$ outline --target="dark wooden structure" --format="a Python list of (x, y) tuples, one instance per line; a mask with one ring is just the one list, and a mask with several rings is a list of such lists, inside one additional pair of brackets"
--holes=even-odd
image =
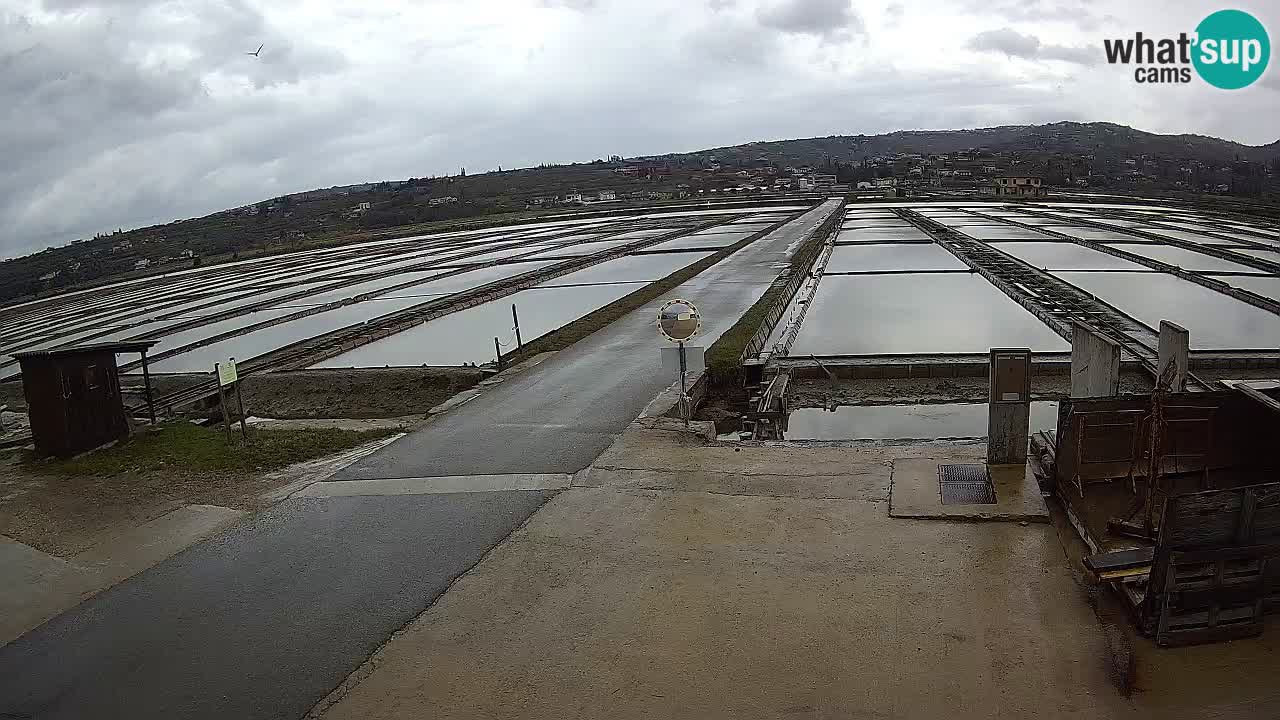
[[(1274, 398), (1258, 390), (1253, 394), (1235, 389), (1162, 395), (1158, 414), (1152, 395), (1068, 399), (1060, 404), (1056, 433), (1037, 435), (1032, 442), (1036, 473), (1052, 484), (1071, 521), (1093, 553), (1083, 561), (1099, 580), (1111, 584), (1128, 603), (1138, 627), (1163, 647), (1248, 637), (1262, 632), (1262, 614), (1280, 610), (1280, 460), (1272, 449), (1280, 430), (1280, 408)], [(1153, 468), (1159, 481), (1149, 482)]]
[(1280, 589), (1280, 485), (1276, 482), (1221, 490), (1212, 490), (1169, 497), (1164, 504), (1159, 539), (1154, 549), (1147, 590), (1138, 609), (1144, 632), (1155, 637), (1161, 646), (1173, 646), (1259, 635), (1263, 629), (1263, 613), (1274, 610)]
[(103, 446), (127, 437), (131, 428), (122, 399), (116, 353), (140, 353), (148, 406), (152, 423), (155, 419), (146, 352), (158, 341), (135, 341), (84, 345), (29, 352), (14, 353), (20, 364), (33, 441), (39, 454), (67, 457)]

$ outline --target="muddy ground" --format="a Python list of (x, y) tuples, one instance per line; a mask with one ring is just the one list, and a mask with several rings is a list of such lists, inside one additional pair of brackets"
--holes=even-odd
[(487, 376), (476, 368), (441, 367), (437, 368), (377, 368), (350, 370), (308, 370), (261, 374), (246, 378), (243, 390), (246, 412), (260, 417), (284, 418), (387, 418), (423, 414), (456, 394), (473, 386)]
[(135, 527), (183, 506), (194, 504), (223, 506), (243, 510), (260, 510), (262, 494), (288, 481), (263, 474), (222, 475), (183, 473), (120, 474), (111, 476), (72, 477), (34, 473), (22, 466), (19, 451), (0, 452), (0, 534), (59, 557), (69, 557), (99, 543), (122, 529)]
[[(851, 379), (809, 379), (793, 380), (789, 387), (788, 398), (791, 408), (810, 407), (822, 407), (832, 403), (842, 405), (905, 404), (928, 404), (958, 402), (986, 402), (990, 396), (987, 376), (967, 377)], [(1054, 400), (1068, 397), (1070, 389), (1070, 376), (1066, 373), (1034, 376), (1032, 383), (1033, 400)], [(1151, 384), (1144, 373), (1122, 373), (1120, 393), (1150, 392)]]
[[(968, 377), (926, 378), (842, 379), (810, 379), (792, 380), (787, 397), (791, 407), (823, 407), (832, 403), (841, 405), (912, 404), (929, 404), (959, 402), (987, 402), (989, 393), (988, 380), (985, 376)], [(1032, 383), (1032, 394), (1034, 400), (1059, 400), (1070, 396), (1070, 377), (1067, 372), (1034, 376)], [(1270, 368), (1256, 370), (1228, 369), (1195, 371), (1196, 376), (1207, 382), (1226, 379), (1272, 378), (1280, 376), (1280, 370)], [(1142, 371), (1126, 371), (1121, 373), (1120, 394), (1150, 393), (1153, 386), (1149, 376)]]
[[(327, 418), (389, 418), (424, 414), (433, 407), (484, 379), (487, 375), (477, 368), (455, 367), (418, 367), (414, 368), (379, 368), (290, 371), (258, 374), (245, 377), (242, 389), (246, 412), (253, 416), (286, 419)], [(152, 376), (153, 393), (159, 396), (211, 380), (210, 374), (166, 374)], [(0, 383), (0, 404), (8, 404), (11, 411), (25, 412), (26, 406), (21, 383)], [(122, 388), (128, 404), (141, 403), (143, 396), (141, 376), (128, 375), (123, 377)]]

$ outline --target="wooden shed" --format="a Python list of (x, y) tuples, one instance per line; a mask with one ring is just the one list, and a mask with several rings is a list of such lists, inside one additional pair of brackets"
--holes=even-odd
[[(152, 407), (149, 373), (146, 362), (146, 352), (158, 341), (134, 341), (84, 345), (13, 354), (20, 364), (33, 441), (39, 454), (67, 457), (91, 450), (128, 437), (131, 428), (122, 397), (116, 360), (116, 353), (141, 353), (148, 406)], [(150, 416), (154, 424), (154, 410)]]

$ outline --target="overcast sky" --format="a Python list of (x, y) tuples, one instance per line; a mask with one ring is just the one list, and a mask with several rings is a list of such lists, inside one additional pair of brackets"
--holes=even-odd
[(1270, 143), (1280, 134), (1280, 73), (1274, 67), (1250, 89), (1227, 92), (1204, 85), (1137, 86), (1129, 70), (1103, 62), (1102, 38), (1190, 32), (1204, 15), (1226, 6), (1252, 11), (1277, 39), (1280, 17), (1274, 2), (1038, 2), (1031, 0), (884, 0), (380, 0), (368, 3), (324, 3), (317, 0), (0, 0), (0, 257), (9, 257), (105, 231), (200, 215), (295, 191), (366, 181), (593, 159), (690, 150), (764, 139), (1101, 119), (1158, 132), (1196, 132), (1254, 144)]

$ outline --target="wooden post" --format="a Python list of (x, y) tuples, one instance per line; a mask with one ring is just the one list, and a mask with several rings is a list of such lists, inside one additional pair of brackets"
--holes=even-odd
[(494, 338), (496, 359), (496, 364), (498, 371), (502, 370), (502, 356), (499, 338), (495, 336)]
[[(247, 431), (246, 420), (240, 387), (241, 383), (238, 374), (238, 367), (237, 370), (237, 377), (233, 384), (237, 401), (239, 413), (242, 437), (247, 440)], [(234, 366), (236, 358), (232, 357), (228, 359)]]
[(247, 426), (246, 415), (243, 403), (241, 389), (241, 383), (238, 379), (234, 386), (240, 417), (240, 421), (242, 436), (247, 441)]
[(1176, 393), (1185, 392), (1189, 363), (1189, 333), (1184, 327), (1162, 319), (1159, 326), (1157, 378), (1163, 376), (1168, 366), (1174, 366), (1171, 385), (1168, 391)]
[(220, 378), (220, 363), (215, 363), (215, 380), (217, 384), (220, 404), (220, 409), (223, 416), (223, 423), (227, 444), (231, 443), (231, 428), (229, 418), (229, 412), (228, 403), (225, 391)]
[(512, 311), (514, 327), (517, 343), (517, 349), (522, 350), (523, 345), (520, 327), (517, 313), (516, 304), (512, 303)]
[(156, 417), (152, 388), (150, 380), (146, 348), (141, 350), (141, 359), (144, 381), (144, 385), (151, 426), (155, 427), (157, 422)]
[(1120, 364), (1121, 349), (1118, 344), (1097, 334), (1087, 326), (1076, 321), (1073, 325), (1071, 359), (1071, 381), (1070, 396), (1074, 398), (1110, 397), (1119, 394)]

